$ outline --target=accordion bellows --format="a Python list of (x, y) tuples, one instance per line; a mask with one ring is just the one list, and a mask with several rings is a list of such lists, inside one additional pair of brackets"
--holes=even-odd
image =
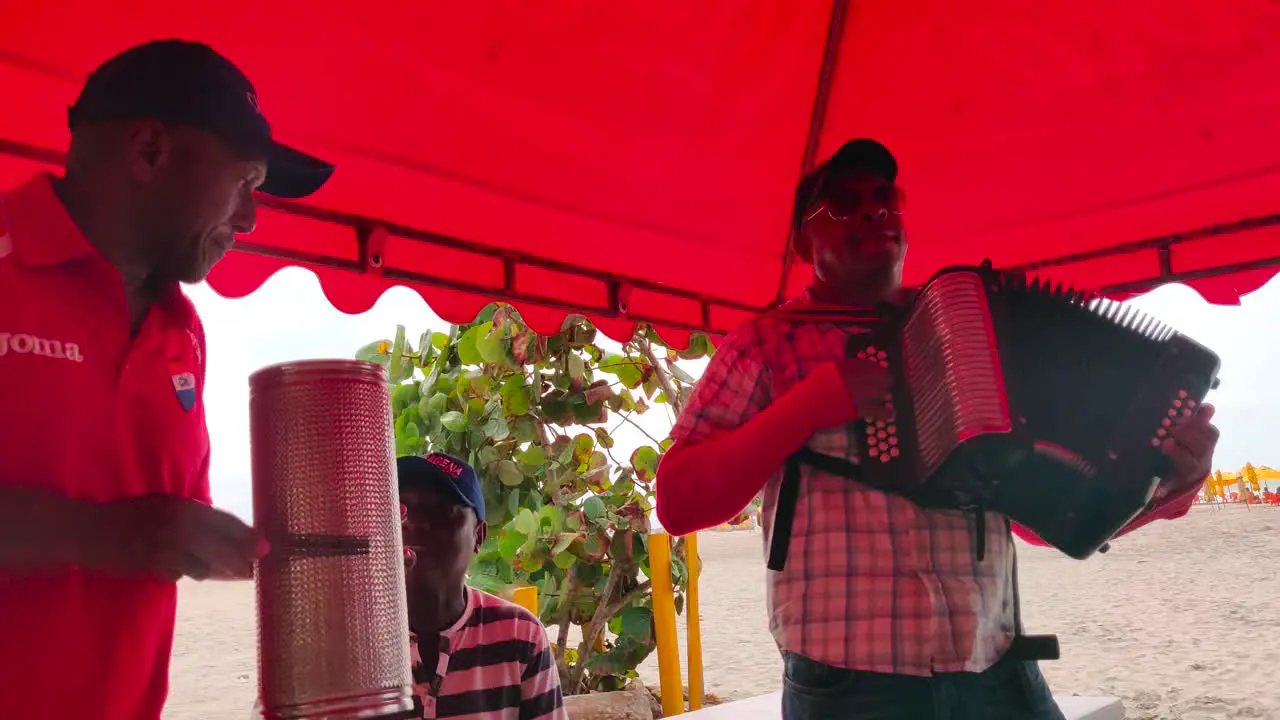
[(267, 536), (273, 550), (257, 564), (259, 683), (258, 716), (275, 720), (412, 717), (413, 703), (403, 556), (387, 376), (384, 368), (370, 363), (334, 360), (298, 362), (264, 368), (250, 378), (250, 412), (255, 526)]
[(1068, 555), (1083, 559), (1097, 550), (1147, 505), (1167, 464), (1159, 446), (1178, 420), (1188, 417), (1216, 384), (1220, 361), (1213, 352), (1131, 307), (1067, 289), (997, 272), (986, 266), (947, 269), (934, 276), (907, 311), (856, 354), (886, 366), (893, 374), (892, 421), (867, 423), (859, 437), (863, 473), (877, 485), (890, 484), (923, 505), (998, 512), (1027, 527)]

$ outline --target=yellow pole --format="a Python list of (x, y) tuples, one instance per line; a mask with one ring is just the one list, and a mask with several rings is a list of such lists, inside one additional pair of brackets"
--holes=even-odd
[(689, 710), (694, 711), (702, 708), (704, 687), (699, 608), (699, 577), (701, 565), (698, 547), (698, 534), (694, 533), (685, 537), (686, 560), (688, 565), (689, 579), (685, 609), (687, 628), (688, 675), (689, 689)]
[(659, 670), (661, 703), (664, 717), (669, 717), (683, 713), (685, 709), (683, 696), (673, 587), (670, 564), (670, 536), (665, 533), (656, 533), (648, 535), (648, 544), (655, 630)]
[(512, 602), (524, 608), (530, 612), (536, 617), (539, 617), (538, 606), (538, 588), (531, 586), (524, 586), (515, 588), (512, 594)]

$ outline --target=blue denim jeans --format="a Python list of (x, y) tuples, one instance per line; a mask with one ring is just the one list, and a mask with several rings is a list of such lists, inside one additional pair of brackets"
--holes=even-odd
[(849, 670), (829, 666), (795, 654), (787, 654), (784, 669), (783, 720), (831, 720), (847, 718), (853, 720), (1065, 720), (1036, 663), (1004, 658), (987, 670), (979, 673), (961, 672), (935, 674), (932, 678)]

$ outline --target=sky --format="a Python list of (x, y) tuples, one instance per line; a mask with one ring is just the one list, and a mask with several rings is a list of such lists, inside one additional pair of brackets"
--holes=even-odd
[[(434, 315), (419, 295), (405, 288), (392, 288), (364, 315), (348, 315), (334, 309), (325, 298), (313, 273), (290, 267), (274, 276), (250, 297), (225, 299), (203, 284), (187, 288), (206, 325), (208, 365), (205, 399), (212, 444), (211, 479), (214, 503), (249, 521), (252, 511), (248, 411), (248, 375), (264, 366), (292, 360), (322, 358), (351, 358), (359, 347), (374, 340), (393, 337), (397, 323), (406, 326), (409, 338), (418, 338), (425, 329), (447, 331), (447, 324)], [(1280, 466), (1280, 383), (1269, 378), (1273, 368), (1280, 368), (1280, 339), (1273, 335), (1280, 312), (1280, 278), (1243, 299), (1241, 306), (1212, 306), (1184, 286), (1166, 286), (1133, 301), (1137, 306), (1217, 352), (1222, 360), (1221, 387), (1208, 398), (1217, 408), (1215, 420), (1222, 434), (1214, 464), (1221, 470), (1235, 470), (1248, 461), (1258, 465)], [(638, 422), (652, 437), (664, 438), (672, 423), (669, 414), (655, 407)], [(624, 425), (615, 436), (617, 458), (647, 440), (639, 429)], [(696, 377), (706, 363), (687, 363), (683, 366)], [(605, 342), (606, 348), (617, 349), (617, 343)]]

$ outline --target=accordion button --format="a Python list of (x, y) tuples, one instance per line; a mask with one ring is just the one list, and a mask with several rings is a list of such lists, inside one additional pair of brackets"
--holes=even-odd
[(1163, 427), (1157, 429), (1157, 437), (1164, 437), (1169, 432)]
[(891, 448), (889, 451), (890, 456), (895, 457), (899, 456), (901, 451), (897, 448)]
[(1172, 424), (1172, 420), (1166, 417), (1162, 419), (1161, 423), (1163, 427), (1170, 427)]
[(899, 441), (897, 437), (890, 437), (888, 440), (889, 445), (894, 446), (898, 445)]
[(869, 456), (874, 457), (879, 456), (879, 451), (878, 447), (873, 446), (868, 448), (868, 452)]
[(1168, 412), (1168, 417), (1172, 418), (1177, 416), (1177, 411), (1171, 408)]
[(1158, 438), (1152, 438), (1151, 443), (1152, 447), (1159, 447), (1161, 444), (1161, 440)]
[(1188, 417), (1192, 415), (1192, 410), (1188, 408), (1182, 410), (1182, 413), (1181, 413), (1183, 417)]
[(1186, 406), (1192, 408), (1193, 408), (1198, 404), (1196, 400), (1192, 399), (1187, 399), (1186, 402)]
[(1179, 390), (1178, 393), (1178, 397), (1181, 398), (1187, 398), (1189, 393), (1185, 390)]
[(888, 432), (892, 434), (896, 434), (897, 430), (896, 425), (892, 424), (888, 424), (887, 427)]
[(887, 455), (881, 455), (879, 460), (883, 463), (887, 463), (890, 459), (891, 458)]
[(885, 439), (888, 435), (886, 431), (882, 430), (881, 430), (876, 433), (876, 436), (880, 439)]
[(1178, 408), (1182, 407), (1183, 406), (1183, 402), (1179, 399), (1175, 399), (1173, 402), (1173, 407)]

